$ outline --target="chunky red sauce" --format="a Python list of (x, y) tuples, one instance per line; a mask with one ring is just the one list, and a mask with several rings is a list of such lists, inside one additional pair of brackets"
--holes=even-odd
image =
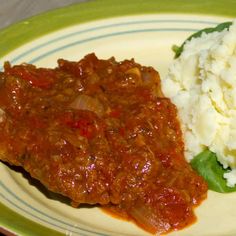
[(33, 65), (25, 64), (13, 66), (6, 62), (4, 72), (0, 73), (0, 106), (1, 110), (0, 129), (0, 159), (14, 165), (21, 166), (34, 177), (38, 179), (50, 190), (64, 195), (70, 198), (73, 206), (77, 206), (81, 203), (99, 204), (109, 211), (126, 218), (131, 219), (144, 229), (152, 233), (161, 233), (182, 228), (192, 223), (195, 217), (192, 209), (206, 197), (207, 186), (203, 179), (197, 175), (185, 161), (183, 152), (184, 146), (176, 109), (169, 99), (164, 97), (161, 91), (159, 75), (153, 68), (141, 66), (132, 60), (117, 62), (112, 58), (108, 60), (99, 60), (93, 53), (78, 62), (70, 62), (62, 59), (58, 59), (58, 66), (54, 69), (37, 68)]

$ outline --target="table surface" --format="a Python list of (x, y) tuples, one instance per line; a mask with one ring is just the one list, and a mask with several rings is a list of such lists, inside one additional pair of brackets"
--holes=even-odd
[(0, 0), (0, 29), (4, 28), (14, 23), (24, 19), (41, 13), (50, 10), (58, 8), (76, 3), (84, 2), (87, 0)]

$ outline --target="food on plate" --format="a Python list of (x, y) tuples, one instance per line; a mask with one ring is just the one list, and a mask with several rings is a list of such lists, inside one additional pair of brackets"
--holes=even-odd
[[(224, 177), (227, 182), (227, 186), (222, 182), (226, 191), (230, 191), (227, 187), (233, 187), (236, 183), (236, 21), (221, 24), (215, 28), (203, 30), (190, 37), (181, 47), (176, 49), (176, 59), (170, 67), (167, 77), (163, 81), (163, 90), (165, 95), (171, 98), (174, 104), (177, 106), (184, 135), (186, 159), (190, 160), (202, 151), (206, 150), (206, 152), (198, 156), (198, 161), (193, 162), (196, 168), (196, 163), (201, 163), (201, 158), (205, 159), (206, 156), (214, 158), (214, 152), (224, 169), (219, 172), (224, 176), (217, 176), (220, 178)], [(221, 188), (213, 187), (213, 190), (224, 192)], [(208, 156), (207, 148), (213, 153)], [(207, 178), (214, 179), (210, 174)]]
[(69, 197), (76, 208), (80, 203), (99, 204), (111, 212), (132, 220), (144, 229), (152, 233), (161, 233), (182, 228), (194, 222), (195, 218), (193, 210), (206, 196), (207, 184), (191, 167), (184, 159), (184, 145), (175, 105), (167, 98), (163, 96), (158, 73), (151, 67), (144, 67), (131, 60), (116, 62), (114, 58), (107, 60), (100, 60), (92, 53), (77, 62), (72, 62), (62, 59), (58, 59), (58, 65), (55, 69), (37, 68), (33, 65), (25, 64), (13, 66), (5, 62), (4, 71), (0, 75), (0, 106), (1, 110), (0, 129), (0, 159), (13, 165), (22, 166), (33, 177), (39, 180), (50, 190)]
[(205, 28), (196, 32), (190, 36), (183, 42), (181, 46), (174, 45), (173, 48), (174, 53), (175, 51), (175, 58), (178, 58), (180, 56), (184, 49), (185, 44), (191, 40), (195, 38), (198, 38), (205, 34), (208, 34), (214, 32), (220, 32), (226, 29), (230, 29), (229, 28), (232, 24), (232, 22), (225, 22), (220, 24), (215, 27), (211, 28)]
[(201, 153), (192, 159), (190, 163), (191, 163), (192, 168), (196, 170), (200, 175), (204, 177), (208, 184), (208, 188), (214, 191), (222, 193), (232, 192), (236, 191), (236, 185), (235, 187), (231, 187), (227, 186), (227, 181), (223, 178), (224, 174), (228, 172), (230, 170), (225, 170), (222, 166), (217, 160), (216, 154), (208, 150), (206, 150)]

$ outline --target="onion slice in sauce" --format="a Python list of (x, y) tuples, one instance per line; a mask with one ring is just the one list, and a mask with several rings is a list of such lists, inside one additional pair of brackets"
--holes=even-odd
[(70, 105), (71, 108), (81, 110), (88, 110), (93, 112), (99, 116), (102, 116), (104, 113), (104, 107), (100, 101), (96, 98), (83, 94), (79, 95), (75, 98), (75, 99)]
[(164, 232), (168, 232), (170, 230), (171, 226), (166, 222), (161, 222), (160, 218), (158, 222), (157, 217), (154, 212), (150, 208), (145, 205), (138, 204), (137, 206), (131, 208), (131, 209), (129, 212), (129, 213), (138, 225), (142, 227), (144, 229), (153, 234), (157, 234), (158, 235)]

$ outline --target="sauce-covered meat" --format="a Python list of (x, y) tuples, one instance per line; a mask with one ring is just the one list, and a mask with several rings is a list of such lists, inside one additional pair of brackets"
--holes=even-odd
[(110, 211), (134, 220), (140, 226), (150, 232), (167, 232), (174, 229), (180, 229), (194, 221), (193, 207), (202, 201), (206, 195), (207, 187), (202, 178), (197, 175), (185, 161), (183, 153), (184, 145), (175, 107), (168, 98), (164, 97), (161, 91), (159, 75), (153, 68), (141, 66), (132, 60), (117, 62), (112, 58), (108, 60), (99, 60), (93, 53), (78, 62), (70, 62), (62, 59), (58, 59), (58, 67), (54, 69), (37, 68), (33, 65), (25, 64), (15, 66), (5, 63), (4, 70), (0, 75), (0, 106), (1, 110), (0, 129), (0, 159), (14, 165), (22, 166), (33, 177), (38, 179), (50, 190), (64, 195), (70, 198), (73, 206), (77, 206), (81, 203), (100, 204)]

